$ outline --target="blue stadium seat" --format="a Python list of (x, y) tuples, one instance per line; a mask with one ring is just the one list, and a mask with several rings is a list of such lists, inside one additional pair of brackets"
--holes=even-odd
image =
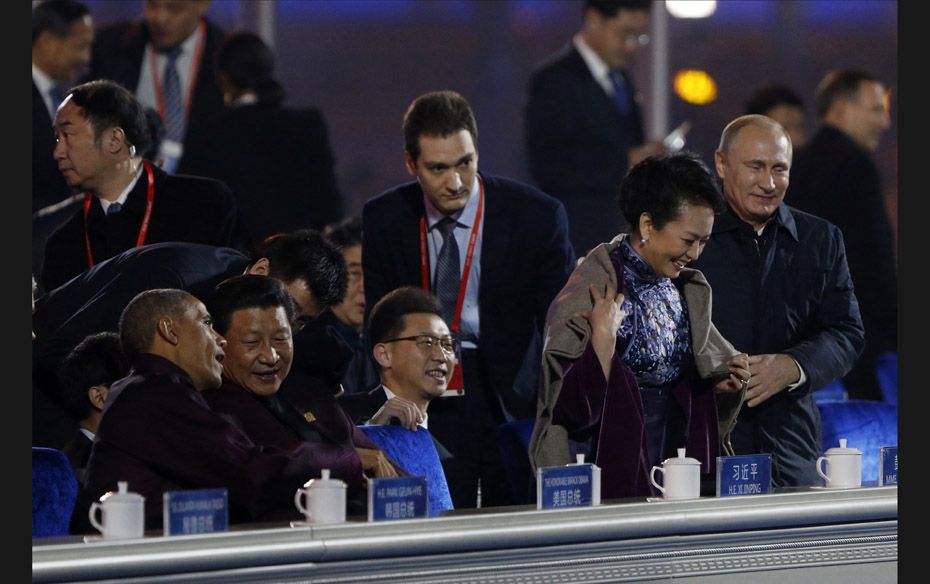
[(60, 451), (52, 448), (32, 447), (32, 538), (69, 535), (69, 522), (77, 499), (78, 484), (68, 458)]
[(498, 426), (498, 443), (502, 461), (508, 476), (514, 503), (518, 505), (531, 503), (535, 495), (535, 479), (532, 475), (528, 452), (529, 442), (535, 423), (535, 418), (526, 418), (511, 421)]
[(429, 516), (439, 516), (442, 511), (454, 509), (446, 478), (433, 439), (429, 431), (421, 427), (415, 431), (411, 431), (398, 425), (360, 425), (360, 429), (391, 458), (399, 464), (413, 476), (425, 476), (427, 480), (427, 491), (429, 512)]
[(862, 483), (878, 480), (880, 448), (886, 446), (897, 446), (897, 406), (880, 401), (852, 399), (851, 400), (817, 402), (823, 422), (823, 452), (830, 448), (838, 446), (840, 438), (847, 438), (847, 447), (859, 449), (862, 453)]
[(813, 392), (813, 397), (816, 402), (844, 400), (848, 399), (848, 394), (841, 379), (837, 379), (828, 385), (820, 389)]
[(897, 405), (898, 389), (898, 353), (889, 351), (879, 355), (876, 362), (876, 375), (878, 379), (883, 398), (886, 403)]

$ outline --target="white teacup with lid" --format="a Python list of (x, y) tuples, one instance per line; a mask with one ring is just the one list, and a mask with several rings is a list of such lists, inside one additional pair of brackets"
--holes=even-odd
[(296, 507), (305, 517), (308, 524), (327, 524), (342, 523), (346, 521), (346, 495), (347, 487), (346, 483), (338, 479), (330, 478), (330, 469), (322, 469), (320, 478), (310, 479), (304, 486), (295, 492), (294, 502)]
[(145, 514), (144, 502), (145, 498), (140, 494), (128, 491), (128, 481), (118, 481), (118, 491), (105, 493), (97, 502), (92, 503), (89, 510), (89, 519), (91, 524), (102, 533), (103, 539), (125, 539), (142, 538), (144, 534)]
[[(679, 448), (677, 457), (669, 458), (663, 461), (662, 466), (653, 466), (650, 473), (650, 482), (663, 493), (663, 499), (687, 499), (700, 498), (700, 463), (697, 459), (686, 457), (684, 448)], [(663, 473), (663, 486), (657, 483), (655, 475), (657, 471)]]
[(855, 448), (847, 447), (847, 439), (841, 438), (839, 442), (839, 447), (834, 447), (827, 450), (824, 456), (819, 457), (816, 462), (817, 473), (826, 481), (826, 488), (853, 488), (861, 486), (861, 464), (862, 452)]

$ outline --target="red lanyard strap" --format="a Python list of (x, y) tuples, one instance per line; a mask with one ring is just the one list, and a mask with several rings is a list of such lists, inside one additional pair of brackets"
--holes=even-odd
[[(483, 182), (478, 175), (479, 189), (478, 205), (474, 223), (469, 239), (453, 321), (451, 327), (451, 331), (456, 334), (459, 330), (462, 310), (475, 246), (483, 212), (483, 203), (484, 191)], [(424, 213), (420, 221), (420, 241), (422, 287), (425, 291), (430, 292), (430, 280), (426, 231), (426, 216)], [(449, 236), (454, 236), (451, 232)]]
[[(143, 160), (142, 163), (147, 173), (147, 183), (146, 208), (140, 229), (136, 241), (136, 247), (144, 245), (151, 216), (154, 198), (154, 174), (148, 161)], [(83, 211), (85, 241), (89, 267), (94, 267), (94, 262), (88, 229), (87, 220), (92, 202), (92, 196), (90, 192), (85, 192)]]

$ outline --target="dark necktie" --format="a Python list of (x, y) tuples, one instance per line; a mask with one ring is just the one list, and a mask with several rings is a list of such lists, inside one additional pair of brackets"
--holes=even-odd
[(54, 117), (54, 113), (57, 109), (61, 102), (63, 97), (60, 87), (56, 84), (54, 84), (49, 88), (48, 93), (50, 97), (52, 106), (52, 117)]
[(626, 114), (630, 112), (632, 104), (632, 99), (629, 86), (618, 71), (613, 71), (608, 74), (614, 90), (613, 98), (614, 102), (621, 113)]
[(179, 143), (183, 142), (186, 124), (180, 78), (176, 67), (176, 63), (181, 51), (180, 47), (174, 47), (164, 53), (166, 60), (163, 76), (163, 92), (165, 115), (166, 138)]
[(434, 291), (442, 304), (446, 322), (451, 328), (459, 291), (461, 274), (458, 245), (454, 236), (454, 229), (456, 225), (456, 220), (450, 217), (445, 217), (434, 226), (443, 234), (443, 245), (437, 257)]
[(109, 205), (107, 209), (107, 215), (112, 215), (117, 213), (121, 211), (122, 205), (118, 202), (114, 202)]

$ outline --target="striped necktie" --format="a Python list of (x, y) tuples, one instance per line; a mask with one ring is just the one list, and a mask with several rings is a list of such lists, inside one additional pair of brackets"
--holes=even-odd
[(454, 234), (454, 229), (456, 225), (456, 220), (450, 217), (445, 217), (434, 226), (442, 233), (444, 243), (437, 256), (436, 269), (436, 276), (434, 286), (436, 295), (441, 301), (446, 322), (451, 329), (454, 318), (456, 305), (458, 298), (461, 276), (459, 250)]
[(181, 143), (183, 143), (186, 126), (185, 114), (180, 79), (176, 65), (177, 60), (181, 53), (181, 47), (174, 47), (164, 53), (166, 60), (163, 76), (163, 91), (165, 114), (166, 139)]

